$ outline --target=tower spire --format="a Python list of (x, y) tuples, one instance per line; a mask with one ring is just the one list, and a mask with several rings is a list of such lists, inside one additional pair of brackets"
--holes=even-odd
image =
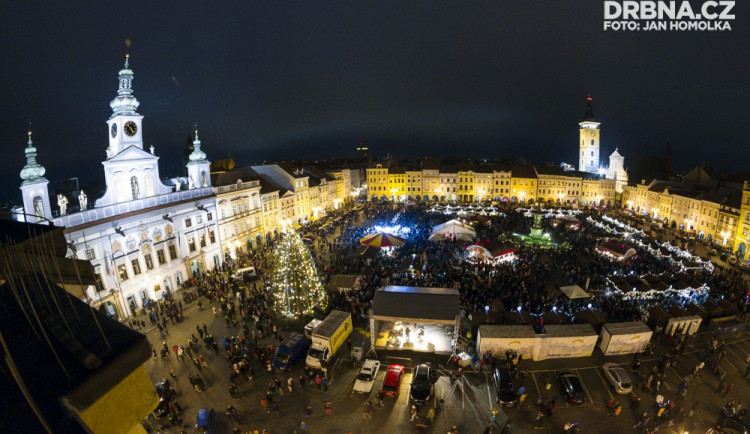
[(199, 133), (197, 123), (194, 126), (195, 137), (193, 142), (193, 146), (194, 150), (189, 156), (189, 161), (188, 165), (203, 163), (207, 163), (206, 155), (201, 149), (201, 142), (199, 138)]
[(20, 176), (23, 181), (22, 185), (34, 184), (47, 181), (44, 177), (45, 171), (47, 170), (36, 161), (37, 151), (36, 147), (33, 146), (31, 124), (29, 123), (27, 147), (25, 148), (26, 164), (20, 173)]
[[(111, 101), (110, 106), (113, 112), (111, 118), (120, 115), (138, 115), (137, 110), (139, 103), (133, 94), (132, 84), (134, 76), (133, 72), (130, 68), (129, 61), (130, 57), (129, 53), (126, 53), (123, 68), (119, 71), (118, 76), (119, 85), (116, 97)], [(130, 47), (130, 41), (126, 39), (126, 46)]]
[(583, 121), (593, 121), (595, 122), (596, 120), (593, 113), (592, 103), (593, 99), (590, 94), (587, 94), (587, 95), (585, 99), (586, 104), (585, 109), (585, 114), (582, 120)]

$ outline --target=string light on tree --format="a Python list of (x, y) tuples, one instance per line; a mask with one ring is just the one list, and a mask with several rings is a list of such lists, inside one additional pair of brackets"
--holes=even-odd
[(313, 314), (315, 309), (325, 310), (327, 303), (327, 295), (318, 276), (312, 256), (299, 235), (291, 227), (287, 227), (276, 247), (275, 254), (276, 259), (271, 278), (271, 288), (274, 299), (275, 310), (284, 316), (295, 319)]

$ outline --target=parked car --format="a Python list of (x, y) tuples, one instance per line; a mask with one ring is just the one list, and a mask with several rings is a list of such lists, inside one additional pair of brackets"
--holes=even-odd
[(618, 394), (630, 394), (632, 391), (632, 383), (625, 369), (613, 363), (605, 363), (602, 368), (606, 377)]
[(404, 374), (404, 369), (403, 365), (393, 364), (388, 366), (381, 391), (385, 397), (398, 397), (399, 395), (401, 381)]
[(559, 371), (557, 377), (567, 401), (576, 404), (581, 404), (585, 401), (586, 393), (578, 376), (574, 373), (570, 371)]
[(233, 274), (232, 277), (237, 280), (249, 280), (256, 277), (257, 275), (255, 268), (251, 266), (236, 270)]
[(497, 398), (497, 403), (505, 407), (513, 407), (518, 405), (518, 397), (514, 387), (509, 369), (505, 367), (500, 367), (494, 369), (493, 376), (493, 381)]
[(434, 388), (432, 370), (431, 366), (427, 364), (421, 364), (416, 367), (412, 378), (410, 392), (410, 399), (416, 404), (422, 404), (428, 401), (433, 396)]
[(378, 372), (379, 372), (380, 362), (376, 360), (366, 360), (359, 373), (355, 381), (353, 388), (354, 392), (369, 393), (372, 389), (373, 384)]
[(732, 418), (727, 417), (723, 417), (719, 422), (716, 427), (715, 431), (721, 433), (734, 434), (748, 434), (748, 429), (739, 421)]
[(199, 409), (196, 419), (195, 433), (206, 434), (216, 434), (216, 414), (213, 408)]

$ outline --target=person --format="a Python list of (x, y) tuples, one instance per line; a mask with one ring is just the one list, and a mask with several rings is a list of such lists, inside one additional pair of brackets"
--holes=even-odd
[(726, 397), (732, 391), (733, 387), (733, 383), (729, 383), (726, 387), (726, 388), (722, 396), (722, 397)]
[(410, 421), (413, 421), (419, 417), (418, 415), (418, 411), (416, 405), (411, 404), (411, 414)]

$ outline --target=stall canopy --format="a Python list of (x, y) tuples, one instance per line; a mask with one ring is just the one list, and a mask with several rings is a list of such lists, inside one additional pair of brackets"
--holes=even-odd
[(457, 289), (402, 286), (387, 286), (376, 291), (372, 305), (372, 317), (377, 320), (384, 321), (401, 321), (408, 320), (416, 323), (435, 324), (455, 324), (456, 318), (459, 313), (459, 295)]
[(473, 254), (478, 260), (485, 261), (492, 259), (497, 260), (501, 259), (513, 254), (516, 250), (511, 246), (498, 244), (493, 242), (490, 242), (483, 245), (478, 244), (474, 244), (466, 246), (467, 253)]
[(560, 287), (560, 291), (561, 291), (570, 299), (588, 298), (591, 296), (586, 292), (580, 286), (576, 285), (572, 285), (568, 286)]
[(432, 228), (430, 239), (444, 239), (449, 238), (462, 239), (474, 239), (476, 236), (476, 232), (472, 227), (457, 220), (453, 219)]
[(356, 275), (348, 275), (338, 274), (332, 276), (327, 286), (328, 289), (334, 291), (341, 291), (355, 289), (359, 289), (359, 281), (362, 276)]
[(364, 246), (379, 248), (391, 247), (398, 246), (404, 243), (405, 239), (400, 237), (385, 233), (378, 233), (364, 237), (360, 240), (360, 244)]

